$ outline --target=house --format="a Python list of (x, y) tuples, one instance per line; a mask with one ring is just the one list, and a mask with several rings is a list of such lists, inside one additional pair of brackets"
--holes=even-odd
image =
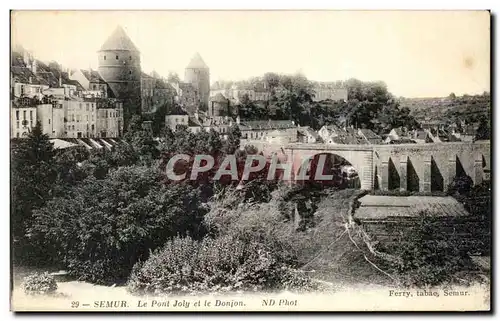
[(335, 125), (324, 125), (318, 132), (319, 135), (324, 142), (328, 142), (331, 137), (335, 137), (339, 135), (339, 134), (342, 130), (341, 128)]
[[(297, 127), (292, 120), (255, 120), (249, 121), (245, 120), (237, 121), (238, 125), (242, 135), (242, 139), (270, 139), (275, 136), (274, 134), (268, 135), (268, 134), (277, 130), (283, 132), (283, 137), (280, 134), (280, 141), (286, 140), (288, 142), (297, 142), (298, 133), (297, 132)], [(286, 139), (282, 138), (286, 137)]]
[(299, 142), (308, 143), (317, 143), (322, 141), (320, 135), (309, 127), (299, 127), (297, 128), (298, 136), (298, 140)]
[(368, 129), (359, 129), (357, 133), (358, 135), (362, 137), (370, 144), (382, 144), (384, 143), (381, 137), (373, 132), (372, 130)]
[(434, 142), (430, 135), (429, 131), (425, 130), (414, 130), (411, 135), (413, 141), (418, 144), (429, 143), (430, 143)]
[(463, 133), (461, 133), (459, 137), (462, 141), (467, 142), (472, 142), (475, 140), (476, 132), (474, 125), (468, 125), (464, 127)]

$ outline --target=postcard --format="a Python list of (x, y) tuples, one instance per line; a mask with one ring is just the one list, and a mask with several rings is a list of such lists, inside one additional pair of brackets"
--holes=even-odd
[(40, 311), (105, 312), (128, 311), (150, 312), (373, 311), (491, 311), (491, 178), (490, 11), (341, 11), (327, 10), (295, 11), (181, 11), (44, 11), (12, 10), (11, 17), (10, 82), (11, 222), (11, 311)]

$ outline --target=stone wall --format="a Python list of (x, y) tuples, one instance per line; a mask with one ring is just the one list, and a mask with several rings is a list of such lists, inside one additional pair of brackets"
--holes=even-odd
[(374, 189), (391, 190), (395, 189), (425, 192), (438, 191), (444, 191), (455, 176), (464, 175), (470, 176), (476, 185), (482, 183), (485, 167), (491, 167), (490, 141), (479, 141), (474, 143), (461, 142), (453, 143), (413, 144), (391, 145), (336, 145), (314, 144), (290, 144), (283, 147), (289, 159), (293, 161), (293, 172), (298, 173), (300, 167), (306, 158), (323, 153), (331, 153), (341, 156), (355, 167), (360, 177), (362, 189)]

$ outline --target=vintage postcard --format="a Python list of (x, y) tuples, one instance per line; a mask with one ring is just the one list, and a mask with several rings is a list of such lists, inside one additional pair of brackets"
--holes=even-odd
[(32, 11), (12, 10), (11, 17), (10, 83), (11, 211), (11, 311), (143, 311), (166, 312), (221, 311), (489, 311), (491, 275), (491, 180), (490, 11)]

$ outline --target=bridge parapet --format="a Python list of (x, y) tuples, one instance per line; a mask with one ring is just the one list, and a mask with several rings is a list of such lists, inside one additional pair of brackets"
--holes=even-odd
[[(312, 156), (323, 153), (331, 153), (343, 157), (357, 169), (360, 176), (362, 189), (395, 189), (417, 191), (444, 191), (455, 176), (466, 175), (470, 176), (476, 184), (480, 184), (483, 179), (485, 167), (490, 167), (491, 158), (490, 149), (490, 141), (470, 142), (382, 145), (348, 145), (312, 144), (296, 143), (287, 145), (283, 147), (290, 158), (294, 160), (294, 166), (301, 167), (298, 159)], [(293, 172), (297, 172), (298, 168), (294, 168)]]

